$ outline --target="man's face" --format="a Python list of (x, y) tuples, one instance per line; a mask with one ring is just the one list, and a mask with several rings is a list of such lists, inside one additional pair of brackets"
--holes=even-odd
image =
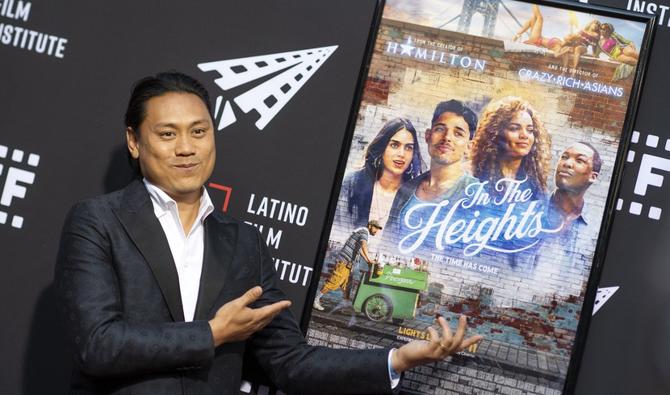
[(461, 162), (464, 158), (470, 147), (470, 129), (463, 117), (452, 112), (445, 112), (440, 115), (431, 128), (426, 131), (425, 137), (431, 161), (443, 165), (447, 165)]
[(176, 200), (199, 198), (202, 187), (211, 174), (215, 163), (215, 143), (211, 117), (206, 106), (198, 96), (188, 93), (169, 93), (149, 99), (146, 103), (146, 115), (137, 132), (129, 128), (126, 132), (128, 148), (133, 158), (138, 159), (143, 176)]
[(594, 152), (590, 147), (578, 143), (571, 146), (564, 151), (559, 160), (556, 168), (555, 181), (558, 189), (576, 192), (580, 192), (586, 190), (591, 184), (597, 180), (598, 174), (593, 171), (593, 158)]
[(375, 236), (377, 232), (378, 233), (379, 230), (380, 229), (375, 226), (371, 226), (371, 224), (368, 228), (370, 235)]

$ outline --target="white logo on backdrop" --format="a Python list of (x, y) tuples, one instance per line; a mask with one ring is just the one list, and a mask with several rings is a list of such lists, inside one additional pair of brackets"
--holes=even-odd
[[(627, 162), (631, 163), (634, 162), (636, 157), (640, 157), (640, 164), (634, 189), (634, 194), (643, 198), (648, 193), (649, 187), (653, 187), (662, 188), (664, 180), (664, 173), (670, 172), (670, 159), (652, 154), (640, 152), (642, 150), (658, 149), (660, 140), (659, 136), (652, 134), (647, 134), (642, 145), (640, 132), (634, 130), (631, 141), (631, 147), (627, 156)], [(635, 198), (628, 202), (620, 197), (617, 202), (616, 209), (619, 211), (623, 210), (631, 214), (639, 216), (643, 215), (654, 220), (659, 220), (662, 213), (662, 208), (650, 204), (646, 206)], [(664, 150), (670, 158), (670, 139), (666, 139), (664, 143)]]
[(594, 316), (599, 310), (614, 294), (621, 287), (615, 286), (612, 287), (608, 287), (598, 288), (596, 297), (594, 303), (594, 307), (592, 313)]
[(670, 26), (670, 18), (667, 17), (670, 15), (670, 6), (665, 5), (646, 0), (627, 0), (626, 9), (630, 11), (652, 15), (656, 15), (656, 25), (666, 27)]
[(32, 9), (32, 3), (28, 1), (0, 0), (0, 17), (5, 18), (0, 20), (0, 44), (7, 46), (11, 46), (25, 50), (58, 58), (64, 58), (68, 39), (66, 38), (37, 31), (25, 26), (24, 23), (29, 22)]
[(0, 177), (4, 177), (4, 183), (0, 197), (0, 224), (10, 224), (15, 228), (22, 228), (24, 220), (23, 216), (15, 215), (9, 215), (5, 209), (10, 207), (15, 198), (25, 198), (27, 190), (26, 185), (32, 185), (35, 179), (35, 175), (34, 171), (24, 169), (28, 166), (34, 168), (39, 165), (40, 156), (33, 153), (26, 153), (19, 149), (14, 149), (10, 151), (7, 146), (0, 145)]
[[(322, 47), (302, 50), (203, 63), (198, 64), (199, 69), (206, 72), (211, 71), (217, 71), (221, 76), (214, 81), (221, 89), (225, 91), (281, 71), (278, 75), (253, 87), (233, 99), (234, 103), (246, 114), (255, 109), (260, 116), (255, 124), (258, 129), (262, 130), (326, 61), (339, 46)], [(223, 96), (218, 96), (215, 105), (215, 118), (218, 122), (217, 129), (221, 130), (234, 123), (237, 119), (230, 101), (224, 101)]]

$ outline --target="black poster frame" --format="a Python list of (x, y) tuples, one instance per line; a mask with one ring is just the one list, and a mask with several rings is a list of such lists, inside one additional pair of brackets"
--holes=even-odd
[[(655, 16), (636, 13), (602, 6), (557, 0), (518, 0), (524, 3), (555, 7), (570, 11), (582, 12), (601, 16), (642, 23), (645, 27), (637, 65), (628, 102), (611, 179), (607, 194), (606, 203), (585, 294), (584, 300), (573, 346), (563, 392), (568, 393), (574, 392), (590, 324), (599, 281), (602, 271), (614, 216), (616, 200), (619, 192), (627, 152), (637, 113), (637, 108), (642, 91), (655, 30)], [(331, 228), (333, 224), (338, 198), (352, 142), (357, 117), (361, 104), (365, 82), (367, 79), (375, 41), (379, 33), (384, 7), (380, 7), (371, 30), (364, 63), (357, 87), (357, 95), (353, 104), (335, 178), (328, 208), (328, 216), (324, 226), (314, 267), (314, 273), (320, 273), (323, 267)], [(302, 331), (306, 334), (311, 320), (312, 304), (319, 285), (319, 276), (315, 275), (312, 279), (300, 323)]]

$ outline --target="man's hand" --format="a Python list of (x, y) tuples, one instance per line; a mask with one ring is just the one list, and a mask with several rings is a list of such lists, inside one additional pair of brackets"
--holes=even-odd
[(439, 361), (476, 343), (482, 340), (483, 336), (477, 335), (464, 339), (467, 321), (465, 316), (460, 316), (459, 323), (455, 335), (453, 335), (446, 321), (442, 316), (436, 320), (441, 327), (443, 333), (441, 337), (433, 327), (428, 328), (430, 336), (430, 341), (425, 341), (415, 340), (404, 345), (392, 354), (391, 364), (393, 369), (399, 373), (419, 365)]
[(225, 343), (245, 340), (254, 333), (265, 327), (277, 314), (291, 305), (291, 302), (287, 300), (280, 301), (257, 309), (253, 309), (248, 306), (259, 298), (263, 292), (261, 286), (256, 286), (248, 291), (240, 297), (225, 304), (219, 308), (213, 319), (209, 321), (213, 337), (215, 347)]

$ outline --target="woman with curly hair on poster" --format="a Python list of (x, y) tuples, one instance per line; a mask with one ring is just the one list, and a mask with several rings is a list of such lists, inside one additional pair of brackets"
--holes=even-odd
[(551, 155), (551, 138), (537, 112), (527, 101), (519, 97), (507, 96), (489, 103), (482, 112), (474, 139), (472, 151), (472, 174), (483, 182), (488, 181), (488, 188), (494, 196), (502, 196), (509, 182), (499, 181), (502, 179), (523, 181), (520, 189), (530, 189), (532, 193), (532, 200), (542, 199), (547, 194), (547, 178)]

